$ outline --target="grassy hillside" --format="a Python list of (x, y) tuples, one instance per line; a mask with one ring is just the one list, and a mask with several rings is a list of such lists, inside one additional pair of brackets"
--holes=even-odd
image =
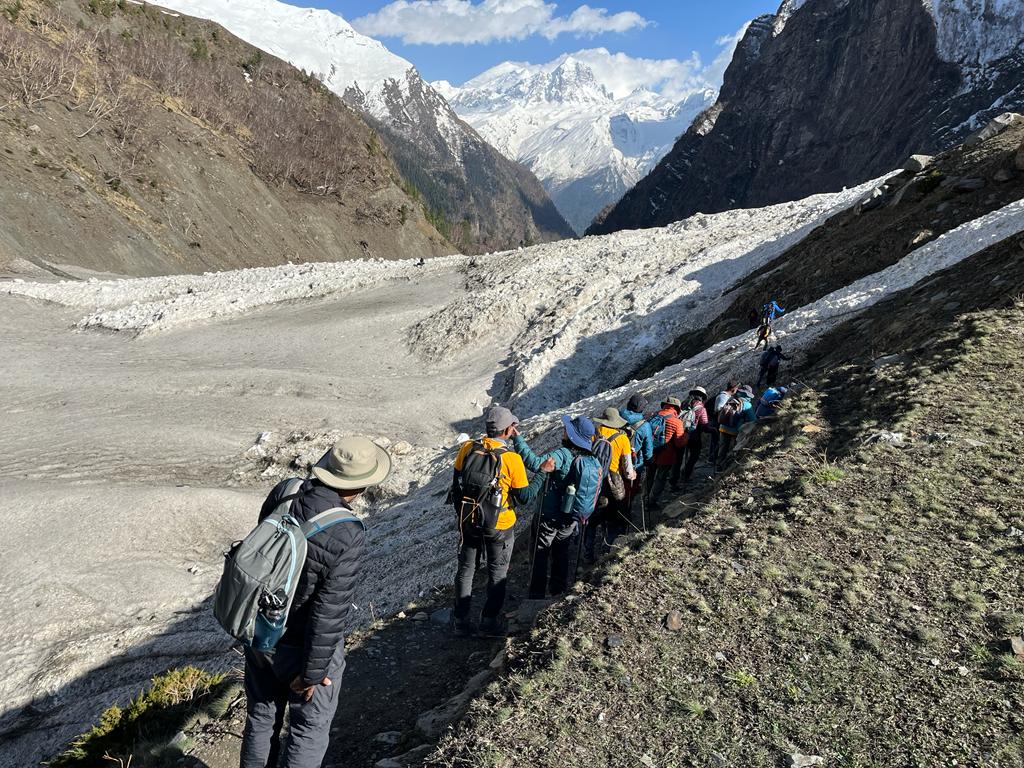
[[(1006, 298), (1024, 291), (1023, 243), (1016, 240), (997, 246), (840, 328), (810, 353), (800, 393), (788, 402), (778, 422), (758, 428), (736, 466), (706, 495), (679, 500), (670, 521), (650, 537), (637, 536), (603, 563), (572, 599), (549, 611), (531, 636), (513, 643), (509, 667), (427, 764), (442, 766), (771, 766), (792, 764), (790, 754), (821, 756), (827, 766), (1019, 766), (1024, 764), (1024, 662), (1009, 643), (1024, 631), (1024, 516), (1021, 511), (1024, 477), (1016, 468), (1024, 443), (1017, 424), (1024, 377), (1024, 305)], [(883, 430), (903, 435), (902, 447), (872, 437)], [(667, 629), (666, 616), (679, 610), (681, 629)]]
[(371, 256), (390, 258), (435, 255), (453, 250), (427, 221), (422, 205), (402, 189), (405, 184), (376, 135), (353, 110), (311, 77), (239, 41), (215, 25), (124, 0), (20, 0), (5, 4), (0, 29), (0, 186), (0, 271), (63, 274), (65, 267), (130, 274), (150, 274)]

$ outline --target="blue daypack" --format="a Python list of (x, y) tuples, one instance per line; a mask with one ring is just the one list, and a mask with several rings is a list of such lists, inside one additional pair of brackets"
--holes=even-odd
[(657, 414), (649, 419), (648, 423), (651, 427), (653, 438), (654, 449), (656, 450), (664, 446), (666, 442), (667, 417), (663, 414)]
[(568, 478), (569, 484), (574, 485), (576, 489), (571, 508), (567, 510), (572, 517), (581, 521), (586, 522), (596, 509), (601, 489), (603, 477), (602, 466), (599, 459), (593, 455), (579, 455), (574, 460)]

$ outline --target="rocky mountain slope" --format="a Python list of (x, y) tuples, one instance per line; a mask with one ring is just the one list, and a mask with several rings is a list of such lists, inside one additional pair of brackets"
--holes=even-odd
[(162, 4), (173, 10), (215, 21), (253, 45), (283, 59), (321, 79), (332, 91), (361, 112), (371, 122), (406, 178), (421, 197), (435, 226), (463, 251), (471, 252), (489, 251), (563, 238), (573, 234), (533, 174), (500, 154), (457, 116), (442, 95), (425, 83), (411, 63), (390, 52), (382, 44), (355, 31), (340, 15), (324, 10), (301, 8), (273, 0), (168, 0)]
[(426, 219), (421, 205), (403, 189), (406, 184), (366, 123), (341, 101), (294, 68), (255, 49), (213, 25), (130, 3), (68, 1), (56, 5), (24, 0), (0, 22), (0, 272), (34, 275), (109, 273), (140, 275), (193, 272), (300, 261), (445, 254), (454, 250)]
[(884, 4), (867, 0), (785, 0), (777, 14), (756, 19), (737, 48), (716, 104), (688, 130), (662, 162), (588, 231), (595, 233), (664, 224), (700, 211), (711, 212), (798, 198), (810, 193), (840, 189), (899, 165), (912, 153), (933, 153), (956, 143), (990, 117), (1024, 103), (1024, 6), (1015, 2), (967, 2), (959, 0), (893, 0)]
[(645, 85), (614, 84), (594, 71), (608, 72), (616, 70), (616, 58), (603, 48), (564, 55), (545, 65), (532, 65), (509, 62), (495, 67), (457, 87), (444, 82), (435, 84), (459, 115), (507, 157), (523, 163), (540, 179), (558, 208), (578, 233), (584, 231), (597, 213), (633, 187), (672, 147), (698, 114), (713, 103), (718, 92), (710, 88), (696, 88), (689, 94), (671, 97)]

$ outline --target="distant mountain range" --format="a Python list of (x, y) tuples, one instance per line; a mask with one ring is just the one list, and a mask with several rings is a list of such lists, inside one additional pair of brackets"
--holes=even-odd
[(242, 39), (320, 78), (327, 87), (361, 112), (379, 134), (406, 180), (415, 186), (414, 194), (421, 194), (432, 223), (459, 248), (472, 252), (489, 251), (572, 236), (573, 232), (532, 174), (494, 149), (456, 115), (443, 96), (424, 81), (411, 63), (389, 51), (384, 45), (355, 31), (341, 16), (325, 10), (301, 8), (272, 0), (162, 0), (161, 4), (179, 12), (215, 21)]
[(949, 147), (1001, 112), (1024, 108), (1024, 1), (1008, 0), (785, 0), (776, 14), (760, 17), (751, 24), (733, 56), (716, 103), (697, 120), (655, 169), (587, 231), (592, 234), (663, 225), (695, 214), (771, 204), (850, 186), (901, 165), (911, 153), (934, 153)]
[(715, 102), (717, 90), (703, 86), (673, 97), (649, 87), (624, 88), (612, 81), (617, 57), (602, 48), (561, 56), (545, 65), (505, 62), (458, 86), (442, 81), (434, 84), (461, 117), (507, 157), (525, 164), (542, 182), (562, 214), (578, 232), (583, 232), (602, 209), (615, 202), (639, 181), (668, 152), (698, 114)]

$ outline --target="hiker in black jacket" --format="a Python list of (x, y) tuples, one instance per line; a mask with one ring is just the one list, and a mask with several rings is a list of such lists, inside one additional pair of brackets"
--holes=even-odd
[(782, 360), (791, 360), (792, 358), (783, 354), (781, 345), (777, 345), (766, 350), (762, 355), (760, 361), (760, 369), (756, 385), (759, 388), (763, 379), (767, 379), (767, 383), (768, 387), (773, 387), (777, 380), (780, 364)]
[[(345, 666), (343, 629), (359, 579), (365, 548), (364, 528), (355, 521), (332, 526), (309, 538), (307, 557), (301, 572), (284, 634), (274, 651), (266, 653), (245, 649), (245, 681), (247, 717), (241, 748), (241, 768), (269, 768), (278, 766), (281, 731), (285, 710), (289, 709), (289, 737), (284, 764), (287, 768), (320, 768), (328, 746), (330, 728), (338, 703), (338, 691)], [(351, 503), (366, 489), (382, 482), (390, 474), (391, 462), (387, 452), (362, 436), (343, 438), (320, 460), (291, 503), (290, 513), (301, 522), (333, 508), (351, 509)], [(269, 515), (284, 499), (285, 480), (273, 489), (261, 509), (260, 521)]]

